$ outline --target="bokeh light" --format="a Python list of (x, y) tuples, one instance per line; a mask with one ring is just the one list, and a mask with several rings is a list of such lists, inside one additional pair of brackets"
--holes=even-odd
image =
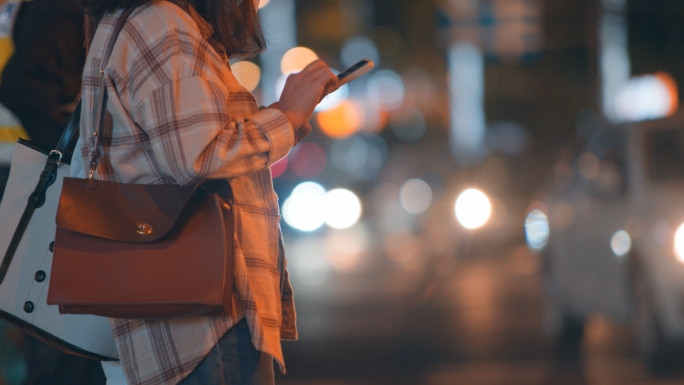
[(294, 148), (290, 154), (289, 166), (294, 174), (302, 178), (314, 178), (322, 173), (325, 169), (327, 162), (327, 157), (325, 151), (317, 144), (310, 142), (306, 142), (300, 144)]
[(259, 84), (261, 77), (261, 70), (259, 66), (254, 63), (247, 61), (241, 61), (231, 65), (231, 70), (235, 77), (241, 85), (251, 92), (255, 90)]
[(312, 62), (318, 59), (318, 55), (311, 49), (304, 47), (296, 47), (287, 51), (284, 55), (281, 61), (281, 73), (286, 76), (290, 74), (299, 72)]
[(485, 65), (484, 54), (479, 46), (467, 41), (457, 41), (449, 48), (448, 59), (450, 92), (450, 145), (452, 153), (461, 165), (472, 166), (480, 162), (486, 153), (485, 143), (486, 131), (485, 100)]
[[(315, 111), (317, 112), (326, 111), (337, 107), (341, 105), (348, 98), (349, 94), (349, 87), (347, 83), (334, 92), (325, 96), (321, 102), (316, 106)], [(333, 70), (332, 72), (337, 74), (339, 72)]]
[(282, 212), (285, 222), (291, 227), (298, 230), (306, 232), (314, 231), (322, 227), (325, 222), (325, 204), (326, 190), (320, 185), (313, 182), (305, 182), (298, 185), (284, 202)]
[(389, 70), (381, 70), (371, 75), (368, 81), (367, 90), (372, 100), (386, 110), (395, 110), (401, 106), (405, 92), (405, 88), (402, 79), (396, 72)]
[(677, 111), (679, 104), (679, 100), (677, 84), (676, 80), (670, 75), (663, 72), (652, 75), (645, 75), (632, 78), (619, 90), (616, 99), (615, 111), (619, 119), (630, 122), (652, 119), (663, 118), (672, 115)]
[(345, 67), (349, 67), (353, 65), (361, 59), (367, 58), (375, 62), (378, 67), (380, 58), (378, 53), (378, 49), (373, 41), (368, 36), (356, 36), (347, 40), (343, 45), (341, 51), (341, 59), (342, 63)]
[(680, 262), (684, 263), (684, 223), (678, 227), (675, 233), (674, 240), (674, 246), (675, 254), (677, 258)]
[(381, 169), (387, 157), (388, 148), (386, 144), (382, 138), (376, 135), (354, 135), (347, 138), (335, 140), (332, 144), (330, 150), (330, 156), (334, 165), (359, 180), (367, 180), (374, 177)]
[(393, 112), (390, 116), (390, 126), (395, 135), (401, 140), (407, 142), (416, 142), (424, 136), (426, 129), (426, 121), (424, 116), (420, 110), (412, 107), (403, 108)]
[(287, 170), (288, 162), (288, 157), (286, 156), (281, 159), (272, 165), (271, 168), (272, 178), (276, 178), (280, 176)]
[(630, 235), (624, 230), (620, 230), (615, 232), (611, 238), (610, 243), (611, 250), (612, 250), (616, 257), (623, 257), (628, 254), (632, 247), (632, 241)]
[(482, 191), (475, 189), (467, 189), (459, 195), (455, 205), (455, 214), (460, 224), (467, 229), (476, 229), (481, 227), (489, 220), (491, 213), (491, 204), (489, 198)]
[(317, 286), (323, 284), (329, 276), (332, 268), (325, 254), (326, 250), (326, 246), (323, 240), (318, 237), (312, 236), (304, 236), (293, 239), (292, 242), (288, 242), (288, 268), (295, 279), (308, 286)]
[(593, 154), (589, 152), (584, 152), (578, 159), (577, 163), (579, 172), (585, 179), (590, 180), (596, 177), (600, 170), (600, 163), (597, 157)]
[(333, 164), (344, 171), (354, 174), (362, 172), (363, 168), (367, 163), (369, 156), (369, 147), (365, 140), (357, 135), (355, 135), (348, 138), (335, 140), (331, 146), (330, 154)]
[(376, 103), (366, 94), (364, 99), (360, 103), (364, 118), (359, 131), (362, 132), (372, 134), (380, 132), (387, 124), (389, 114), (381, 109), (379, 105)]
[(400, 202), (405, 211), (411, 214), (420, 214), (426, 211), (431, 206), (433, 194), (432, 190), (426, 182), (420, 179), (409, 179), (404, 183), (400, 189)]
[(340, 138), (347, 137), (358, 131), (362, 124), (364, 119), (363, 110), (355, 101), (347, 100), (335, 108), (318, 113), (316, 118), (319, 125), (324, 134), (333, 138)]
[(331, 231), (326, 236), (324, 241), (325, 249), (325, 256), (329, 263), (336, 271), (349, 272), (358, 268), (362, 262), (363, 255), (367, 250), (370, 236), (369, 231), (363, 223), (359, 223), (347, 229)]
[(325, 223), (332, 228), (341, 229), (345, 229), (350, 227), (357, 223), (362, 213), (362, 206), (358, 197), (351, 191), (344, 189), (335, 189), (328, 192), (325, 197)]
[(548, 218), (544, 212), (538, 209), (536, 209), (529, 212), (524, 222), (526, 240), (530, 248), (534, 250), (541, 250), (546, 247), (550, 233), (550, 230)]

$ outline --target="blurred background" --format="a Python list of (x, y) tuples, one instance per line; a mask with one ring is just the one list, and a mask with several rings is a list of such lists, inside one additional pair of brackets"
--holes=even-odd
[[(684, 80), (684, 0), (261, 0), (260, 11), (269, 43), (268, 51), (251, 60), (231, 63), (236, 77), (264, 106), (276, 101), (287, 77), (319, 57), (339, 72), (365, 57), (376, 62), (375, 70), (325, 98), (312, 119), (313, 134), (271, 169), (281, 205), (288, 266), (296, 295), (300, 342), (284, 342), (288, 374), (277, 378), (282, 385), (451, 384), (676, 384), (684, 382), (684, 126), (677, 93)], [(16, 366), (17, 350), (0, 348), (0, 363)]]
[(300, 342), (285, 344), (288, 374), (279, 378), (281, 384), (651, 384), (682, 383), (680, 344), (684, 339), (684, 266), (675, 247), (675, 233), (684, 218), (684, 190), (677, 185), (684, 175), (684, 138), (680, 133), (678, 89), (684, 78), (684, 1), (615, 0), (262, 0), (260, 11), (270, 44), (268, 52), (253, 60), (232, 64), (238, 78), (265, 106), (276, 100), (286, 76), (318, 57), (340, 72), (363, 57), (375, 60), (376, 69), (323, 100), (314, 117), (312, 135), (272, 169), (281, 203), (288, 264), (296, 294)]

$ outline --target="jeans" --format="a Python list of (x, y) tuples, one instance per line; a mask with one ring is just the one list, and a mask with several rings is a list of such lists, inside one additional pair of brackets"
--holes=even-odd
[(251, 341), (251, 336), (246, 319), (242, 319), (219, 339), (217, 343), (191, 374), (179, 383), (179, 385), (275, 385), (273, 366), (273, 358), (269, 355), (256, 350)]

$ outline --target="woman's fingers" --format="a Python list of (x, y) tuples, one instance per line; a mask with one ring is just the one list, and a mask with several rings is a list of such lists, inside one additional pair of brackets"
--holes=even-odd
[(310, 119), (314, 111), (316, 105), (330, 92), (334, 91), (337, 87), (337, 77), (332, 73), (327, 65), (319, 59), (311, 63), (299, 73), (290, 76), (287, 80), (277, 107), (287, 114), (295, 128), (299, 128)]
[(328, 79), (327, 80), (321, 100), (326, 96), (331, 93), (336, 91), (339, 88), (337, 76), (330, 71), (328, 70), (326, 75)]

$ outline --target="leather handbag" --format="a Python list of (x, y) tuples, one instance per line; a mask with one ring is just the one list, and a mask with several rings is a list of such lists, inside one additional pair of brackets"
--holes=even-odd
[(119, 31), (132, 11), (133, 6), (122, 13), (108, 42), (103, 59), (95, 122), (100, 122), (95, 131), (89, 178), (64, 178), (56, 219), (57, 226), (47, 304), (59, 306), (60, 314), (90, 314), (117, 318), (154, 319), (224, 314), (230, 311), (232, 296), (234, 219), (230, 186), (226, 180), (207, 181), (196, 186), (131, 184), (98, 180), (94, 177), (102, 147), (102, 130), (105, 120), (106, 91), (104, 69), (111, 54)]

